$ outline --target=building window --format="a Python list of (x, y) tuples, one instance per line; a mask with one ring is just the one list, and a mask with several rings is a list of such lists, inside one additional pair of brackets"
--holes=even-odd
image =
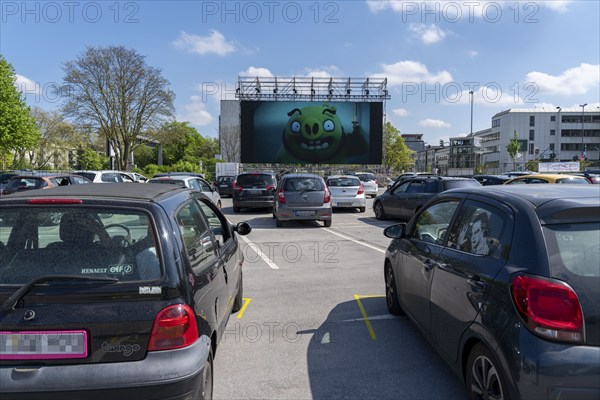
[(555, 144), (553, 143), (552, 142), (549, 146), (549, 150), (554, 151), (555, 147)]
[(555, 135), (555, 130), (553, 129), (551, 130), (550, 131), (550, 135), (553, 135), (551, 136)]
[(492, 123), (492, 127), (499, 127), (500, 125), (500, 119), (495, 119), (497, 120), (493, 120)]
[(534, 125), (535, 127), (535, 116), (530, 116), (529, 126), (533, 127)]
[(529, 154), (534, 154), (535, 148), (534, 150), (534, 145), (535, 144), (531, 143), (529, 145)]
[(529, 140), (532, 141), (534, 140), (534, 130), (530, 130), (529, 133)]
[(550, 119), (551, 122), (555, 122), (556, 120), (556, 116), (551, 116)]

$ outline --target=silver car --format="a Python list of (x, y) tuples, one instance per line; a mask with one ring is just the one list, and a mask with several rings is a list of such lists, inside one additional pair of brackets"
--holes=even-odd
[(361, 213), (366, 211), (366, 199), (364, 187), (359, 178), (355, 176), (334, 175), (329, 177), (327, 180), (327, 185), (331, 194), (332, 207), (354, 208), (358, 208)]
[(275, 203), (273, 209), (273, 216), (276, 222), (276, 227), (281, 227), (283, 221), (300, 220), (314, 220), (323, 221), (325, 227), (330, 227), (332, 222), (332, 209), (330, 193), (323, 178), (317, 175), (311, 174), (287, 174), (281, 178), (276, 189)]
[(208, 182), (201, 178), (196, 176), (182, 175), (171, 175), (169, 176), (154, 177), (148, 180), (147, 183), (170, 184), (180, 185), (186, 187), (199, 191), (206, 195), (217, 207), (221, 208), (222, 205), (220, 196), (217, 188), (211, 186)]

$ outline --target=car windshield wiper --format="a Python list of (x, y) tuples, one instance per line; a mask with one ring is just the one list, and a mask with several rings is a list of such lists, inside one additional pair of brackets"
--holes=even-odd
[(97, 277), (73, 275), (48, 275), (46, 276), (38, 277), (31, 280), (25, 284), (20, 288), (4, 302), (0, 308), (0, 313), (4, 313), (10, 310), (14, 310), (16, 305), (20, 300), (23, 297), (36, 285), (42, 283), (52, 281), (81, 281), (102, 282), (111, 283), (118, 282), (119, 279), (111, 277)]

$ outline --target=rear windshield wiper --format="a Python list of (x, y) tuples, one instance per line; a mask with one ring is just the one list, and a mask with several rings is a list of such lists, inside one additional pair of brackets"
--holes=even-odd
[(81, 281), (102, 282), (111, 283), (118, 282), (119, 279), (111, 277), (97, 277), (73, 275), (48, 275), (32, 279), (26, 283), (5, 301), (0, 308), (0, 313), (3, 313), (14, 310), (17, 304), (35, 285), (46, 282), (53, 281)]

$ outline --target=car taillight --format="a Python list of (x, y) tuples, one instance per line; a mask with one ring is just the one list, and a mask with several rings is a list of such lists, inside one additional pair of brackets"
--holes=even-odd
[(34, 199), (30, 199), (25, 202), (28, 204), (82, 204), (83, 200), (79, 199), (59, 198), (38, 198)]
[(380, 184), (378, 183), (378, 179), (375, 179), (374, 181), (376, 185)]
[(280, 189), (277, 194), (277, 198), (279, 203), (286, 204), (285, 194), (284, 193), (283, 189)]
[(357, 194), (359, 195), (364, 193), (364, 188), (361, 182), (358, 190), (358, 193)]
[(329, 203), (331, 199), (329, 190), (327, 189), (329, 188), (325, 188), (324, 194), (324, 198), (323, 202), (324, 204)]
[(583, 343), (583, 319), (580, 302), (577, 295), (572, 288), (563, 282), (524, 275), (519, 275), (512, 279), (511, 288), (512, 298), (519, 313), (531, 331), (542, 338), (553, 340), (578, 343)]
[(267, 191), (271, 190), (275, 190), (276, 187), (273, 185), (269, 185), (271, 186), (267, 186), (266, 189)]
[(234, 181), (232, 185), (234, 190), (239, 191), (243, 190), (243, 188), (237, 184), (238, 183)]
[(188, 305), (182, 304), (175, 304), (167, 307), (160, 311), (156, 317), (153, 326), (148, 347), (148, 351), (154, 351), (174, 349), (185, 347), (194, 343), (198, 338), (198, 333), (195, 316), (193, 311)]

